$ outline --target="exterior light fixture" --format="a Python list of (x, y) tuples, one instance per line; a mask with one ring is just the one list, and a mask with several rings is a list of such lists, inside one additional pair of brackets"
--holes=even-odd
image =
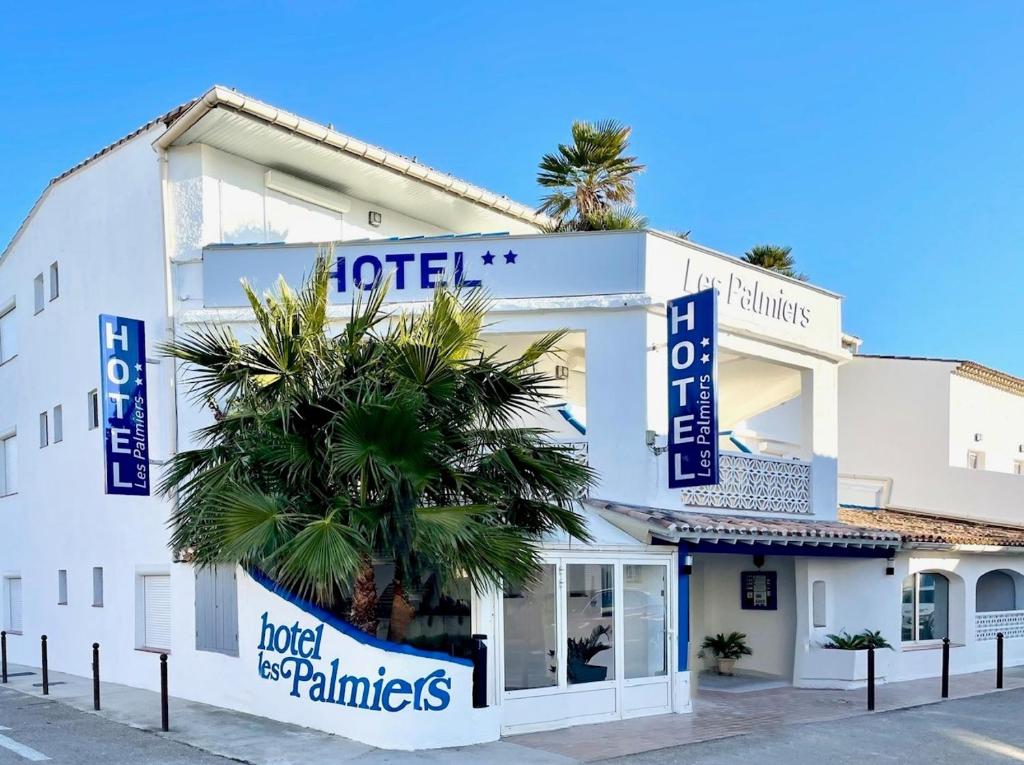
[(377, 227), (381, 226), (382, 220), (382, 214), (378, 211), (370, 210), (368, 214), (368, 222), (370, 226)]
[(560, 365), (555, 365), (555, 379), (560, 380), (567, 380), (569, 376), (569, 370), (568, 366)]
[(687, 553), (684, 557), (683, 561), (682, 572), (685, 575), (691, 575), (693, 570), (693, 557), (691, 554)]
[(762, 554), (755, 554), (753, 557), (753, 565), (759, 569), (764, 566), (765, 562), (765, 556)]
[(886, 568), (885, 572), (887, 576), (891, 576), (895, 575), (895, 557), (892, 555), (890, 555), (886, 562)]
[(975, 442), (979, 442), (983, 441), (983, 434), (981, 433), (975, 433), (974, 436), (974, 440)]

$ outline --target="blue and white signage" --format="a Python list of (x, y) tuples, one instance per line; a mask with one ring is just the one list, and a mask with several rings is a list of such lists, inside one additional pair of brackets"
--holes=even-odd
[(146, 384), (145, 333), (143, 321), (100, 314), (99, 327), (101, 370), (101, 410), (103, 421), (105, 458), (106, 494), (149, 496), (150, 492), (150, 477), (148, 446), (148, 400)]
[(667, 302), (668, 340), (668, 435), (669, 489), (718, 484), (717, 361), (717, 291), (712, 288)]

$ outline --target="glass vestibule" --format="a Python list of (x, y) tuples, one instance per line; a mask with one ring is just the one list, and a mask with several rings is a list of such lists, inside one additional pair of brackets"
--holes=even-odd
[[(571, 719), (575, 708), (585, 711), (580, 716), (610, 718), (663, 711), (670, 707), (669, 673), (670, 651), (670, 557), (646, 561), (547, 559), (536, 582), (527, 588), (506, 588), (502, 600), (502, 670), (507, 709), (515, 709), (509, 722), (542, 725), (545, 720)], [(559, 693), (587, 694), (588, 703), (575, 705), (556, 701)], [(524, 709), (531, 698), (536, 702), (528, 710)], [(652, 684), (659, 687), (648, 690), (641, 687)]]

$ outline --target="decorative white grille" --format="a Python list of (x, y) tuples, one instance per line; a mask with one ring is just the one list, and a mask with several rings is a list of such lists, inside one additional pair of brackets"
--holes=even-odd
[(684, 489), (682, 493), (685, 504), (690, 507), (795, 514), (807, 514), (811, 513), (810, 494), (811, 465), (807, 462), (741, 453), (722, 453), (719, 457), (719, 483), (716, 485)]
[(987, 640), (995, 640), (998, 632), (1002, 632), (1006, 639), (1024, 637), (1024, 610), (984, 612), (976, 613), (976, 640), (982, 641)]

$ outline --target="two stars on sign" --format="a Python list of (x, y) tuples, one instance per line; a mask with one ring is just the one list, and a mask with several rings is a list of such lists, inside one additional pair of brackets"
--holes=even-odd
[[(705, 352), (701, 355), (700, 359), (702, 363), (709, 363), (710, 359), (710, 354)], [(707, 348), (710, 343), (710, 338), (705, 337), (701, 340), (700, 344), (703, 348)]]
[[(515, 264), (518, 254), (513, 252), (511, 249), (507, 253), (503, 255), (505, 264)], [(493, 265), (496, 256), (488, 250), (485, 254), (481, 256), (484, 265)]]

